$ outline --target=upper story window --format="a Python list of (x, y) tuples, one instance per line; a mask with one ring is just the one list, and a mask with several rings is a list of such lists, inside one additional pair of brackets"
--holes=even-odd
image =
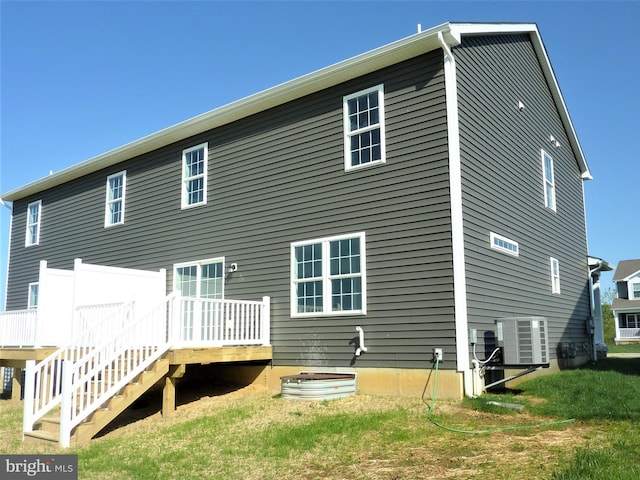
[(39, 299), (39, 282), (29, 283), (28, 300), (28, 309), (35, 309), (38, 307)]
[(105, 220), (105, 227), (107, 227), (124, 223), (125, 196), (126, 186), (126, 171), (107, 176), (106, 191)]
[(384, 96), (383, 85), (379, 85), (344, 97), (343, 101), (345, 146), (345, 171), (373, 164), (384, 163), (386, 158), (385, 149), (384, 102)]
[(334, 314), (366, 314), (365, 236), (363, 232), (347, 235), (295, 243), (291, 244), (291, 275), (292, 279), (291, 302), (291, 316), (312, 316)]
[(25, 246), (29, 246), (38, 245), (40, 240), (40, 229), (42, 205), (42, 199), (28, 204), (27, 211), (26, 231)]
[(495, 249), (508, 254), (515, 256), (519, 256), (519, 247), (518, 243), (505, 237), (499, 235), (492, 232), (490, 232), (490, 242), (491, 248)]
[(551, 210), (556, 211), (555, 177), (554, 172), (553, 158), (546, 152), (542, 149), (542, 164), (544, 188), (544, 196), (545, 206)]
[(630, 286), (630, 299), (636, 300), (640, 300), (640, 282), (636, 282), (638, 283), (631, 283)]
[(560, 283), (559, 264), (558, 260), (550, 256), (550, 268), (551, 276), (552, 294), (561, 294), (560, 287)]
[(194, 206), (206, 204), (207, 198), (207, 170), (208, 144), (204, 143), (194, 147), (184, 150), (182, 156), (182, 209)]

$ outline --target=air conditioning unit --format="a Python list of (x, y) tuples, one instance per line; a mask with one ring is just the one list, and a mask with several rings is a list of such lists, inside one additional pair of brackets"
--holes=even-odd
[(547, 321), (545, 317), (513, 317), (497, 319), (496, 324), (498, 346), (502, 348), (503, 364), (508, 365), (528, 366), (549, 364), (549, 355)]

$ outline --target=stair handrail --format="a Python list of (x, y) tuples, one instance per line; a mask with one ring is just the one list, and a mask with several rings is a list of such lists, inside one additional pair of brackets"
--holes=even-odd
[(175, 293), (170, 293), (160, 304), (113, 335), (86, 355), (63, 368), (62, 373), (62, 393), (60, 427), (60, 447), (69, 447), (72, 431), (76, 426), (99, 408), (170, 349), (171, 345), (171, 329), (170, 320), (174, 317), (173, 312)]
[(107, 334), (111, 334), (118, 325), (114, 325), (114, 318), (122, 320), (122, 326), (126, 323), (128, 318), (133, 317), (134, 301), (130, 301), (117, 304), (105, 304), (105, 306), (118, 307), (112, 312), (95, 325), (81, 332), (67, 343), (37, 363), (31, 360), (26, 362), (25, 375), (25, 386), (23, 424), (23, 432), (32, 431), (35, 422), (61, 403), (63, 364), (68, 361), (74, 362), (92, 350), (92, 345), (102, 340)]

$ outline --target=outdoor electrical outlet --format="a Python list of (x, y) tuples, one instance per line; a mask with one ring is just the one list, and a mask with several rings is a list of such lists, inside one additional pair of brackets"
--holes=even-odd
[(443, 361), (443, 348), (434, 348), (433, 350), (434, 360)]

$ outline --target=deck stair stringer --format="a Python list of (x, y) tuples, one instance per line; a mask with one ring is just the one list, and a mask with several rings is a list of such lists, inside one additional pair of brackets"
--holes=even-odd
[[(35, 399), (29, 402), (25, 400), (24, 438), (58, 443), (64, 448), (76, 443), (89, 440), (153, 385), (166, 375), (169, 368), (168, 361), (164, 357), (170, 347), (167, 335), (167, 314), (173, 307), (174, 296), (170, 293), (160, 305), (118, 331), (96, 347), (82, 347), (82, 355), (75, 354), (78, 349), (68, 349), (49, 365), (27, 366), (27, 386), (35, 383), (34, 391), (26, 392), (25, 399)], [(59, 414), (42, 418), (54, 408), (58, 408)], [(43, 397), (47, 397), (46, 410), (43, 406)], [(38, 421), (43, 428), (37, 429)]]
[[(70, 444), (86, 444), (96, 435), (121, 414), (152, 387), (166, 376), (169, 371), (169, 360), (162, 358), (157, 360), (148, 368), (137, 376), (104, 404), (97, 409), (75, 427), (70, 438)], [(26, 440), (58, 444), (60, 440), (60, 408), (48, 415), (42, 418), (39, 429), (23, 433)]]

